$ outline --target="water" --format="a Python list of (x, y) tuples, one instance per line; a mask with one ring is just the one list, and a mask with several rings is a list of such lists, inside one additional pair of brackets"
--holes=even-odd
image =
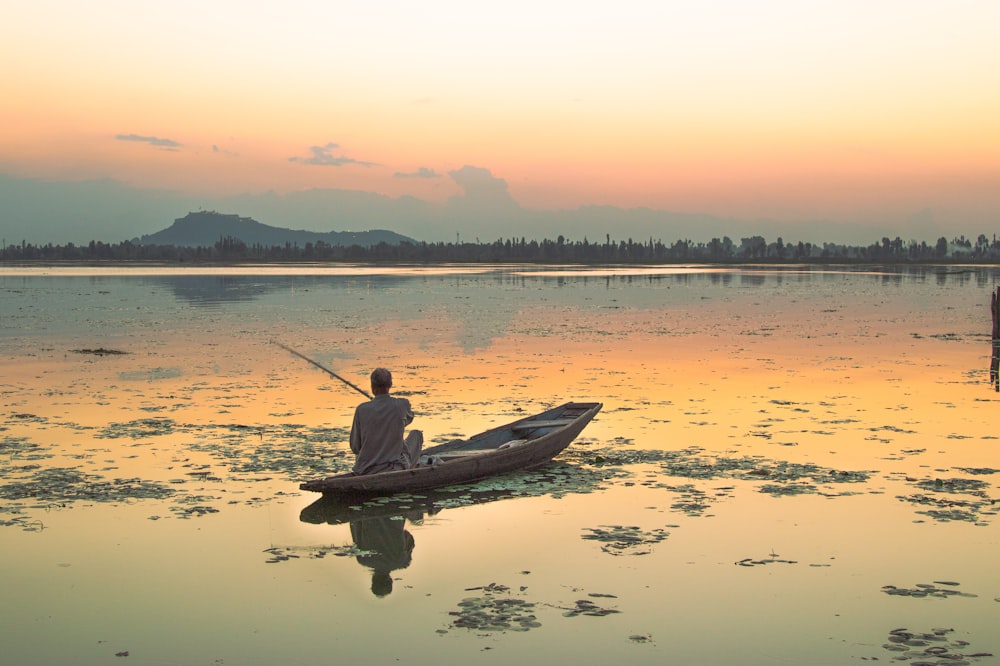
[[(0, 547), (3, 551), (0, 664), (53, 664), (129, 664), (540, 663), (844, 664), (862, 661), (990, 664), (999, 651), (1000, 575), (996, 566), (1000, 457), (994, 420), (999, 397), (990, 381), (990, 295), (999, 281), (995, 268), (865, 269), (470, 267), (389, 269), (351, 266), (223, 269), (0, 269)], [(411, 399), (430, 446), (569, 400), (603, 401), (603, 412), (552, 467), (457, 491), (344, 510), (298, 490), (298, 482), (348, 468), (347, 429), (360, 395), (271, 342), (287, 343), (362, 387), (375, 364), (393, 368), (397, 392)]]

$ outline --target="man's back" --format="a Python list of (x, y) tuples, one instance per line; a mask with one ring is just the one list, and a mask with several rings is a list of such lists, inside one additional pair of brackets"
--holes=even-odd
[(394, 469), (404, 469), (410, 465), (404, 454), (403, 433), (406, 427), (414, 418), (408, 399), (399, 398), (385, 394), (377, 394), (371, 401), (360, 404), (356, 409), (350, 439), (350, 448), (356, 455), (354, 470), (356, 474), (367, 474)]

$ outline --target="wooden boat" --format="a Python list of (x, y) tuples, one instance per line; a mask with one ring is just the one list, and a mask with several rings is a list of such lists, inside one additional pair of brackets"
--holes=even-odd
[(471, 482), (496, 475), (537, 466), (548, 462), (570, 444), (601, 409), (603, 404), (570, 402), (543, 412), (497, 427), (463, 440), (455, 440), (423, 450), (421, 464), (414, 468), (366, 475), (347, 473), (301, 483), (300, 489), (332, 495), (384, 495), (430, 489)]

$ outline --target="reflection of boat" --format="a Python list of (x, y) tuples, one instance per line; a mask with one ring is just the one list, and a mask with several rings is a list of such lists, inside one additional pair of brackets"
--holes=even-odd
[(425, 450), (422, 459), (428, 460), (414, 468), (366, 475), (342, 474), (300, 484), (301, 489), (332, 495), (382, 495), (443, 487), (477, 480), (546, 463), (568, 446), (601, 409), (601, 403), (567, 403), (557, 407), (489, 430), (464, 440), (454, 440)]
[(387, 496), (340, 494), (324, 495), (300, 511), (300, 520), (305, 523), (339, 525), (361, 519), (384, 518), (417, 521), (447, 509), (475, 506), (510, 499), (536, 497), (561, 497), (569, 493), (589, 493), (601, 489), (609, 475), (604, 471), (555, 460), (543, 468), (527, 471), (519, 471), (496, 477), (488, 483), (461, 484), (437, 490), (422, 491), (418, 494), (401, 493)]
[(338, 525), (364, 519), (391, 519), (403, 521), (407, 517), (420, 520), (426, 514), (434, 515), (438, 510), (433, 500), (423, 500), (414, 504), (409, 503), (403, 504), (390, 502), (377, 504), (365, 503), (366, 497), (351, 498), (325, 495), (300, 511), (300, 520), (305, 523)]

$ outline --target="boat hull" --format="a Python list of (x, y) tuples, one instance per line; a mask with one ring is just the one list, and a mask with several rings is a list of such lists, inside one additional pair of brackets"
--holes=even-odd
[(365, 475), (343, 474), (306, 482), (300, 485), (301, 489), (331, 495), (382, 495), (431, 489), (476, 481), (493, 476), (544, 464), (560, 453), (574, 440), (601, 409), (602, 403), (574, 403), (564, 404), (544, 412), (497, 427), (464, 440), (457, 440), (426, 449), (423, 454), (440, 462), (408, 469)]

